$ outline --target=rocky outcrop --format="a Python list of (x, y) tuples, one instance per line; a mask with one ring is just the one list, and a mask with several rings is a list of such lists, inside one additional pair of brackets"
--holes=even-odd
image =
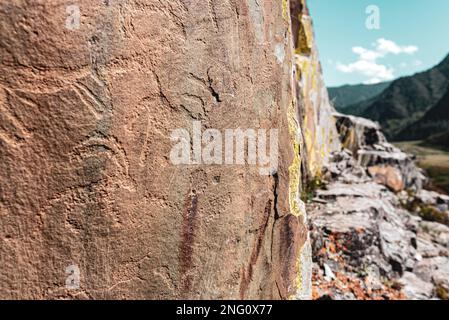
[[(363, 119), (338, 115), (337, 123), (343, 145), (350, 148), (333, 154), (328, 168), (324, 171), (322, 183), (323, 187), (315, 191), (313, 199), (307, 205), (309, 214), (314, 262), (314, 299), (413, 299), (448, 298), (449, 233), (449, 229), (442, 218), (449, 214), (447, 196), (421, 189), (423, 179), (421, 171), (414, 164), (411, 157), (387, 143), (376, 124)], [(366, 160), (366, 153), (375, 155)]]
[(298, 109), (304, 139), (303, 160), (305, 169), (303, 173), (306, 179), (309, 180), (320, 176), (323, 168), (328, 162), (331, 153), (341, 149), (341, 145), (338, 136), (335, 124), (335, 119), (333, 115), (335, 111), (329, 102), (328, 91), (324, 84), (320, 61), (313, 32), (312, 22), (305, 4), (305, 0), (300, 1), (292, 1), (297, 4), (292, 5), (292, 23), (293, 33), (298, 35), (294, 37), (295, 53), (295, 76), (297, 81)]
[[(312, 24), (303, 0), (224, 1), (98, 1), (81, 0), (69, 6), (56, 1), (18, 1), (0, 4), (2, 38), (0, 45), (0, 160), (0, 265), (0, 298), (124, 298), (147, 299), (177, 298), (280, 299), (310, 297), (311, 253), (306, 224), (305, 206), (300, 197), (306, 178), (319, 175), (331, 152), (340, 147), (313, 39)], [(195, 137), (195, 125), (202, 131), (212, 128), (220, 132), (230, 129), (278, 130), (279, 164), (263, 176), (255, 165), (206, 165), (197, 156), (189, 165), (176, 165), (170, 158), (174, 131), (180, 129)]]
[(376, 181), (382, 183), (397, 192), (405, 189), (420, 190), (426, 182), (426, 178), (422, 170), (414, 163), (414, 157), (401, 151), (387, 141), (378, 124), (367, 119), (335, 113), (337, 127), (343, 147), (351, 151), (357, 160), (359, 165), (363, 167), (367, 167), (370, 174)]

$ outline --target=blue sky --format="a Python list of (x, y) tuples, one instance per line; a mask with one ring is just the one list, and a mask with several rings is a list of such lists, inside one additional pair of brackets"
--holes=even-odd
[[(346, 84), (373, 83), (395, 79), (401, 76), (409, 75), (428, 69), (441, 61), (449, 52), (449, 0), (308, 0), (309, 9), (313, 19), (316, 38), (324, 72), (325, 81), (327, 86), (336, 86)], [(366, 8), (371, 5), (379, 7), (380, 29), (367, 29), (366, 20), (371, 15), (366, 13)]]

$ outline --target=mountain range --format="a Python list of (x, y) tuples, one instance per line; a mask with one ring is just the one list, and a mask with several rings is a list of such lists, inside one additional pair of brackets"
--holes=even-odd
[(344, 86), (336, 88), (329, 88), (329, 95), (338, 111), (347, 114), (351, 114), (367, 118), (378, 122), (382, 127), (387, 137), (393, 141), (405, 141), (433, 139), (433, 143), (444, 145), (449, 136), (449, 54), (441, 63), (426, 71), (411, 76), (403, 77), (391, 82), (369, 85)]
[(382, 82), (382, 83), (370, 85), (361, 84), (359, 85), (346, 85), (332, 88), (328, 88), (329, 94), (332, 100), (334, 107), (340, 110), (345, 109), (346, 107), (366, 101), (378, 95), (384, 91), (392, 82)]
[(396, 140), (420, 140), (428, 138), (433, 135), (441, 133), (449, 130), (449, 86), (445, 94), (438, 103), (424, 114), (420, 119), (399, 132), (396, 136)]

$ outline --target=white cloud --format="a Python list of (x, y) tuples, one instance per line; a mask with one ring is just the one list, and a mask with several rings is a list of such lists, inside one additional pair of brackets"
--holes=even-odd
[(383, 56), (382, 55), (380, 52), (376, 52), (376, 51), (366, 49), (362, 47), (353, 47), (352, 50), (354, 53), (359, 55), (360, 59), (360, 60), (373, 61), (374, 61), (379, 58)]
[(422, 65), (424, 63), (420, 60), (415, 60), (413, 63), (413, 65), (417, 67)]
[(394, 69), (388, 67), (384, 65), (376, 63), (375, 61), (359, 60), (355, 62), (347, 65), (341, 64), (342, 63), (337, 64), (337, 69), (344, 73), (351, 74), (353, 73), (360, 74), (369, 78), (369, 79), (364, 82), (369, 83), (376, 83), (393, 79), (394, 77)]
[(376, 83), (391, 80), (394, 78), (394, 69), (385, 65), (378, 63), (377, 60), (385, 57), (390, 54), (398, 55), (403, 54), (413, 55), (414, 53), (418, 51), (418, 47), (414, 46), (399, 46), (393, 41), (381, 38), (372, 44), (373, 49), (368, 49), (358, 46), (352, 48), (353, 53), (358, 54), (358, 60), (352, 63), (347, 64), (337, 63), (336, 68), (343, 73), (352, 74), (357, 74), (362, 75), (368, 78), (364, 83)]
[(418, 47), (414, 46), (402, 46), (402, 47), (398, 45), (394, 42), (390, 40), (387, 40), (383, 38), (381, 38), (377, 40), (376, 46), (376, 50), (384, 56), (390, 53), (393, 54), (397, 55), (402, 53), (409, 54), (413, 54), (418, 51)]

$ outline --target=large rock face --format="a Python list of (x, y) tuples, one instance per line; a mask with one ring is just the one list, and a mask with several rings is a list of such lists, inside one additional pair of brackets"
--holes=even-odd
[[(77, 8), (60, 1), (16, 1), (0, 4), (1, 41), (0, 46), (0, 160), (0, 298), (7, 298), (208, 298), (277, 299), (310, 297), (310, 249), (305, 225), (306, 213), (299, 197), (303, 172), (317, 173), (328, 154), (333, 133), (330, 109), (311, 35), (310, 19), (302, 1), (247, 0), (239, 1), (152, 0), (144, 1), (76, 1)], [(174, 165), (170, 157), (174, 143), (170, 138), (175, 129), (184, 129), (194, 136), (194, 126), (199, 124), (202, 129), (213, 128), (223, 133), (227, 129), (278, 129), (279, 163), (268, 175), (261, 175), (257, 165)], [(81, 15), (77, 26), (77, 9)]]
[(329, 157), (332, 152), (340, 150), (341, 146), (338, 136), (334, 117), (332, 114), (334, 110), (329, 101), (328, 92), (324, 84), (320, 61), (314, 37), (312, 21), (304, 1), (302, 0), (292, 5), (292, 24), (294, 35), (295, 55), (294, 55), (296, 67), (296, 78), (298, 87), (297, 92), (301, 104), (299, 108), (300, 116), (302, 124), (305, 147), (305, 151), (304, 161), (308, 161), (306, 165), (307, 170), (306, 174), (311, 178), (319, 177), (323, 168), (329, 161)]

